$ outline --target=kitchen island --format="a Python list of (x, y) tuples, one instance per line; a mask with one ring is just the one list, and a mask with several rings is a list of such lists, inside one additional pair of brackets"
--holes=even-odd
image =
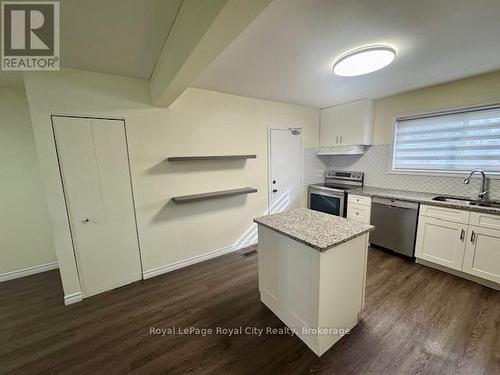
[(261, 301), (301, 339), (319, 357), (356, 325), (364, 302), (368, 240), (368, 234), (374, 227), (366, 224), (340, 217), (304, 208), (300, 208), (254, 219), (258, 226), (258, 252), (259, 286)]

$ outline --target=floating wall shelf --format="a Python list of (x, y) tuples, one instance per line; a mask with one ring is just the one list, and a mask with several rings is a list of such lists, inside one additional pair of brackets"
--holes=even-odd
[(244, 187), (246, 188), (242, 188), (220, 191), (198, 194), (189, 195), (173, 197), (172, 200), (176, 203), (185, 203), (206, 200), (233, 196), (253, 193), (257, 192), (257, 189), (249, 187)]
[(257, 155), (251, 154), (247, 155), (223, 155), (201, 156), (192, 156), (172, 157), (168, 157), (167, 161), (186, 161), (209, 160), (226, 160), (249, 159), (255, 159)]

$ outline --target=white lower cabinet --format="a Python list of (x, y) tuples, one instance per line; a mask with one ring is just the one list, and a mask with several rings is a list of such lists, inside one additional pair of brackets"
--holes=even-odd
[(371, 197), (359, 196), (348, 194), (347, 218), (354, 220), (359, 221), (366, 224), (370, 224), (371, 210)]
[(369, 224), (370, 222), (370, 207), (368, 206), (359, 205), (348, 203), (347, 218), (362, 222), (362, 223)]
[[(429, 206), (422, 206), (420, 212), (415, 249), (416, 258), (437, 264), (500, 284), (500, 231), (496, 225), (500, 216), (481, 213), (473, 213), (440, 207), (436, 212)], [(484, 225), (473, 225), (484, 222)], [(443, 217), (450, 218), (444, 221)], [(463, 215), (458, 215), (461, 211)]]
[(500, 230), (486, 228), (475, 226), (470, 226), (468, 235), (463, 264), (463, 271), (473, 275), (499, 283), (500, 283)]
[(462, 266), (465, 246), (465, 241), (467, 229), (467, 225), (430, 217), (420, 216), (416, 241), (415, 256), (419, 258), (457, 270), (461, 270)]

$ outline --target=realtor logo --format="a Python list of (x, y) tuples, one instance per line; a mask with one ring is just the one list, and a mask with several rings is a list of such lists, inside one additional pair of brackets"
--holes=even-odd
[(39, 70), (59, 70), (59, 1), (51, 1), (29, 2), (25, 1), (2, 1), (2, 57), (1, 66), (2, 70), (16, 71)]

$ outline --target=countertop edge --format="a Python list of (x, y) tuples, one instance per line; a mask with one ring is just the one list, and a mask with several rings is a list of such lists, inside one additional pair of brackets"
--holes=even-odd
[(360, 232), (345, 238), (326, 247), (321, 247), (306, 241), (276, 228), (267, 224), (261, 222), (257, 219), (253, 219), (254, 222), (276, 232), (303, 244), (307, 246), (311, 247), (320, 252), (324, 252), (332, 248), (342, 244), (362, 235), (367, 233), (375, 229), (375, 227), (371, 226), (368, 228), (361, 231)]
[[(414, 202), (427, 205), (443, 207), (452, 209), (456, 209), (474, 212), (480, 212), (495, 215), (500, 215), (500, 210), (486, 207), (470, 206), (463, 205), (446, 202), (439, 201), (435, 201), (431, 199), (422, 199), (405, 197), (404, 194), (400, 196), (396, 194), (386, 193), (388, 194), (380, 193), (373, 193), (361, 191), (354, 189), (347, 191), (347, 194), (357, 195), (362, 196), (395, 199), (402, 200), (400, 201)], [(407, 192), (418, 194), (427, 194), (437, 196), (446, 194), (418, 192), (409, 191)], [(375, 188), (378, 189), (384, 189), (382, 188)]]

